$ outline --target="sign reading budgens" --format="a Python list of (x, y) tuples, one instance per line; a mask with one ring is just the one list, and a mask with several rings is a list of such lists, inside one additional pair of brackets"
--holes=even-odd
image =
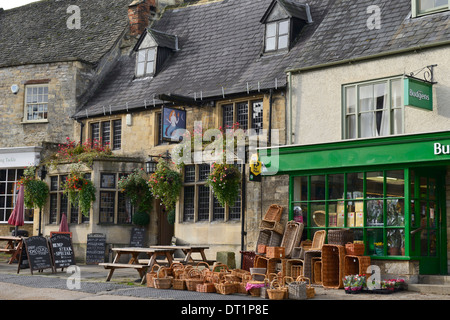
[(434, 143), (434, 154), (437, 155), (446, 155), (450, 154), (450, 145), (443, 145), (440, 143)]
[(408, 78), (404, 78), (404, 102), (405, 106), (412, 106), (431, 111), (433, 108), (432, 89), (432, 85), (433, 84), (416, 79)]

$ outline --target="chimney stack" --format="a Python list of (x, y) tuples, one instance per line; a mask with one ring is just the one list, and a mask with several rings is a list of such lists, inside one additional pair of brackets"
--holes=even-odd
[(128, 11), (128, 15), (130, 26), (130, 36), (140, 36), (145, 30), (148, 26), (150, 22), (150, 18), (155, 14), (156, 8), (156, 3), (155, 5), (156, 0), (134, 0), (129, 6)]

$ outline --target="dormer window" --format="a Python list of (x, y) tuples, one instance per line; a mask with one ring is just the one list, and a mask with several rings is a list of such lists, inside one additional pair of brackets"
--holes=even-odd
[(270, 53), (273, 52), (287, 52), (292, 46), (296, 36), (297, 36), (305, 25), (312, 22), (309, 5), (305, 3), (300, 3), (295, 0), (273, 0), (271, 4), (265, 13), (260, 22), (265, 25), (264, 48), (264, 52)]
[(136, 72), (136, 76), (139, 77), (146, 75), (153, 75), (155, 72), (155, 64), (156, 52), (156, 48), (148, 48), (146, 49), (141, 49), (139, 50), (137, 55)]
[(450, 4), (449, 0), (412, 0), (412, 8), (413, 16), (416, 16), (429, 14), (442, 11), (449, 10), (450, 8)]
[(289, 48), (289, 20), (284, 20), (282, 21), (267, 23), (266, 27), (265, 50), (266, 52), (280, 50)]
[(172, 53), (178, 51), (178, 36), (171, 35), (151, 29), (147, 29), (141, 36), (134, 48), (136, 55), (135, 77), (140, 77), (149, 76), (154, 77), (161, 69), (164, 62), (170, 57)]

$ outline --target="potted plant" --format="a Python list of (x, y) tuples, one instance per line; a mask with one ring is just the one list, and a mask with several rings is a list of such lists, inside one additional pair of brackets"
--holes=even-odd
[(118, 186), (136, 209), (137, 212), (149, 213), (152, 209), (153, 205), (153, 195), (147, 184), (147, 178), (143, 168), (135, 170), (130, 174), (121, 178), (118, 182)]
[(384, 251), (383, 242), (375, 242), (374, 245), (374, 254), (378, 256), (382, 256), (384, 253)]
[(138, 211), (133, 215), (132, 220), (133, 223), (138, 226), (143, 227), (149, 224), (150, 220), (150, 217), (148, 213), (140, 211)]
[(67, 195), (70, 203), (74, 206), (78, 207), (81, 213), (85, 216), (89, 216), (90, 210), (92, 204), (96, 199), (96, 189), (94, 185), (90, 179), (84, 178), (84, 173), (79, 170), (79, 166), (75, 164), (72, 168), (63, 186), (63, 193)]
[(156, 170), (150, 177), (147, 183), (150, 188), (152, 193), (154, 197), (161, 200), (161, 205), (165, 205), (166, 212), (170, 212), (175, 208), (182, 186), (182, 177), (180, 173), (172, 169), (167, 161), (162, 158), (158, 162)]
[(233, 206), (240, 192), (241, 174), (237, 167), (235, 165), (224, 163), (213, 163), (211, 172), (207, 180), (207, 184), (212, 188), (214, 195), (219, 202), (223, 207), (227, 206)]
[(397, 230), (391, 230), (393, 231), (388, 231), (388, 236), (387, 234), (388, 240), (388, 249), (389, 255), (400, 255), (400, 246), (402, 237), (401, 236), (400, 232)]

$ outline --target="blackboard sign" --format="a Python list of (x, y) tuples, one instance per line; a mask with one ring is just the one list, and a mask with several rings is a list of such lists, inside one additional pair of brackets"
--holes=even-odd
[(144, 246), (145, 232), (145, 228), (134, 227), (131, 231), (130, 247), (142, 247)]
[(41, 270), (51, 268), (54, 272), (52, 260), (47, 239), (43, 237), (37, 236), (33, 236), (28, 238), (24, 239), (24, 249), (26, 252), (28, 259), (28, 263), (32, 274), (34, 270)]
[(86, 260), (86, 264), (96, 264), (105, 262), (106, 240), (106, 235), (102, 234), (88, 234), (87, 239)]
[(68, 267), (75, 264), (75, 260), (73, 248), (71, 239), (69, 234), (63, 234), (53, 233), (50, 239), (51, 249), (55, 268), (63, 268)]
[(20, 254), (19, 258), (17, 274), (18, 273), (20, 272), (20, 269), (25, 269), (29, 268), (28, 257), (26, 252), (24, 243), (22, 242), (19, 246)]

